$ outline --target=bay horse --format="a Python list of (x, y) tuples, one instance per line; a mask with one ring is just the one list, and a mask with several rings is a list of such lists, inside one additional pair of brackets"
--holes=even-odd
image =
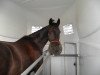
[[(37, 59), (42, 55), (43, 49), (47, 42), (49, 41), (51, 45), (52, 45), (56, 46), (61, 45), (59, 40), (60, 36), (60, 32), (59, 27), (60, 23), (60, 19), (59, 18), (57, 22), (53, 22), (55, 21), (51, 18), (50, 17), (49, 24), (49, 25), (44, 27), (44, 28), (41, 29), (36, 32), (25, 36), (18, 40), (14, 42), (10, 42), (0, 41), (0, 75), (21, 75), (22, 72), (26, 69)], [(53, 51), (49, 51), (51, 55), (52, 54), (55, 54), (53, 55), (59, 54), (61, 53), (61, 49), (59, 49), (55, 51), (51, 50)], [(36, 71), (37, 67), (37, 65), (35, 69), (32, 70)]]

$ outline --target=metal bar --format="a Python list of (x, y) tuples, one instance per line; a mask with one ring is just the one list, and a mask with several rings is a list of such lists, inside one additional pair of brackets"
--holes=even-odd
[(45, 55), (41, 55), (37, 60), (24, 71), (21, 75), (27, 75), (34, 67), (43, 57)]
[(40, 67), (35, 74), (35, 75), (39, 75), (41, 71), (42, 71), (44, 66), (47, 62), (50, 56), (49, 54), (46, 59), (45, 59), (43, 63)]
[(54, 56), (55, 57), (79, 57), (79, 55), (77, 54), (63, 54)]

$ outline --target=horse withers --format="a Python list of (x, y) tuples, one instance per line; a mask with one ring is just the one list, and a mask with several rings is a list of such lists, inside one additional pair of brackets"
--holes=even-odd
[[(18, 40), (14, 42), (10, 42), (0, 41), (0, 75), (19, 75), (26, 69), (37, 59), (42, 55), (43, 49), (47, 42), (50, 41), (50, 45), (48, 51), (49, 49), (50, 54), (59, 55), (61, 52), (62, 51), (60, 41), (59, 42), (60, 34), (59, 26), (60, 24), (60, 20), (59, 18), (56, 24), (52, 18), (49, 20), (49, 24), (50, 25), (46, 26), (38, 31), (29, 35), (25, 36)], [(40, 64), (39, 62), (37, 66), (36, 64), (36, 67), (32, 70), (36, 71), (41, 64), (41, 61)]]

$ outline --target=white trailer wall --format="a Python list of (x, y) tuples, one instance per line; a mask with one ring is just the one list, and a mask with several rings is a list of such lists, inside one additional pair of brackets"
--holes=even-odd
[[(78, 37), (76, 25), (76, 2), (73, 2), (67, 9), (66, 7), (66, 12), (62, 14), (61, 19), (61, 25), (60, 23), (61, 27), (61, 39), (63, 47), (63, 49), (62, 53), (65, 54), (70, 54), (67, 52), (71, 52), (69, 51), (73, 52), (75, 48), (75, 47), (72, 46), (74, 45), (70, 45), (64, 42), (72, 42), (77, 43), (79, 39)], [(76, 75), (75, 70), (75, 66), (73, 65), (75, 61), (75, 58), (73, 57), (74, 58), (70, 57), (51, 57), (51, 75)], [(62, 27), (63, 25), (67, 25), (65, 24), (72, 24), (73, 26), (74, 34), (68, 35), (64, 35)]]
[(77, 11), (77, 22), (80, 41), (80, 75), (100, 75), (100, 0), (77, 0), (78, 4), (77, 5), (78, 10)]
[[(0, 37), (1, 35), (0, 40), (7, 40), (7, 38), (4, 38), (4, 36), (12, 38), (19, 38), (26, 34), (27, 32), (27, 20), (25, 12), (26, 11), (22, 10), (24, 9), (14, 3), (8, 0), (0, 0)], [(9, 38), (8, 41), (10, 41)]]

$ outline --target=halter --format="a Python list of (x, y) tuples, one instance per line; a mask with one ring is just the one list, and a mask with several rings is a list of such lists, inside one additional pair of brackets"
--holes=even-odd
[(60, 45), (58, 44), (60, 44), (59, 39), (54, 39), (49, 42), (52, 44)]

